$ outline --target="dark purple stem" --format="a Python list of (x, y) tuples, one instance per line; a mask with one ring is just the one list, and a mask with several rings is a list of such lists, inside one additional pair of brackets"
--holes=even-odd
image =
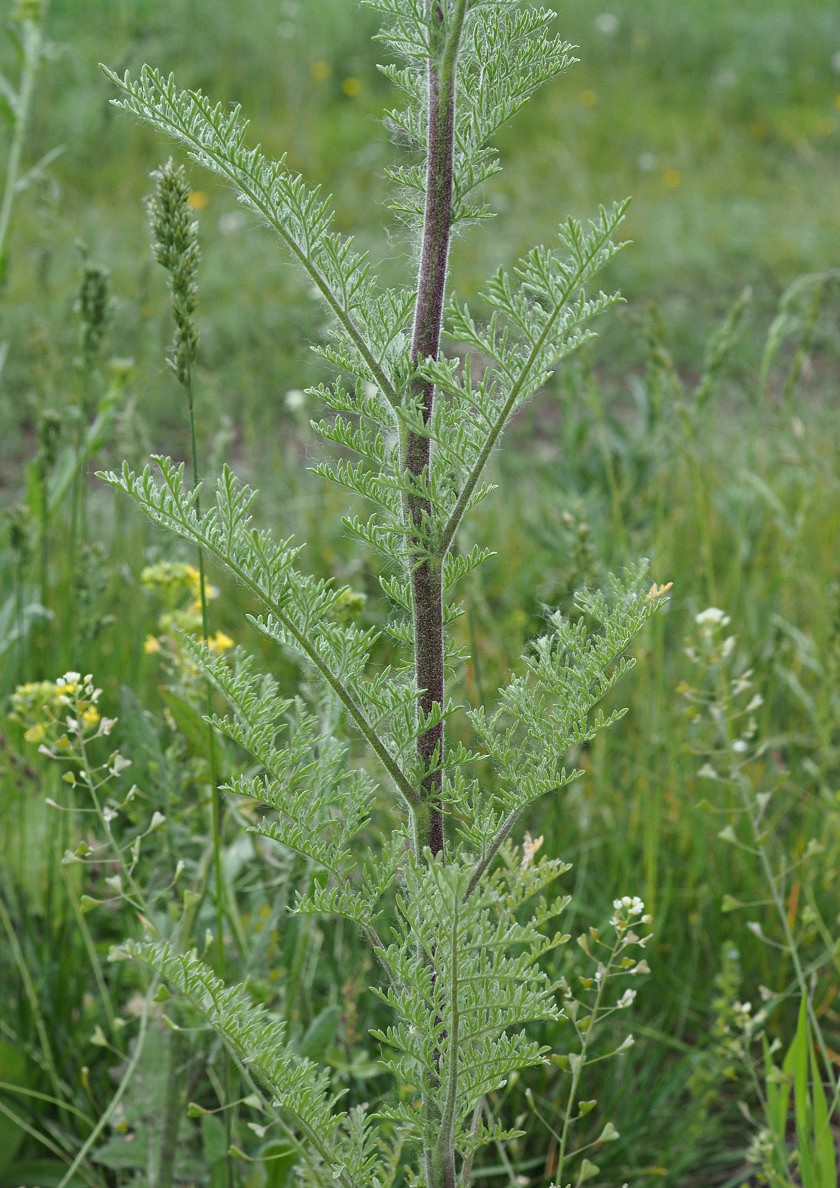
[[(439, 352), (453, 203), (454, 103), (454, 70), (444, 51), (444, 69), (436, 58), (430, 58), (428, 72), (428, 122), (426, 191), (422, 242), (412, 344), (412, 362), (415, 366), (426, 358), (437, 358)], [(412, 527), (412, 581), (416, 675), (420, 712), (427, 716), (435, 705), (444, 706), (444, 658), (442, 556), (436, 555), (427, 536), (432, 523), (430, 501), (419, 494), (409, 494), (407, 505)], [(417, 742), (418, 757), (425, 773), (421, 786), (424, 803), (430, 806), (425, 841), (434, 856), (444, 851), (443, 818), (440, 801), (444, 736), (443, 721), (420, 732)], [(419, 480), (429, 470), (431, 443), (429, 437), (421, 432), (408, 433), (404, 469)], [(414, 388), (425, 424), (430, 420), (435, 394), (432, 382), (417, 379)], [(432, 19), (436, 31), (444, 29), (443, 0), (433, 0)]]

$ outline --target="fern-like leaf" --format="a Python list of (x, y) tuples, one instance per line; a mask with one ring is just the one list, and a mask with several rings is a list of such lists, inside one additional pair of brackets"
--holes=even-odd
[[(397, 1016), (393, 1024), (374, 1032), (383, 1047), (383, 1060), (405, 1084), (414, 1085), (434, 1107), (434, 1127), (448, 1132), (455, 1147), (463, 1153), (475, 1148), (475, 1134), (470, 1135), (470, 1118), (481, 1097), (503, 1085), (513, 1071), (544, 1062), (549, 1051), (519, 1028), (527, 1021), (558, 1020), (561, 1015), (550, 980), (538, 962), (549, 949), (569, 939), (565, 935), (545, 936), (529, 921), (519, 921), (521, 906), (569, 868), (558, 860), (532, 864), (509, 861), (503, 864), (470, 895), (470, 867), (456, 863), (409, 863), (398, 905), (403, 922), (402, 936), (385, 953), (394, 978), (390, 987), (378, 994)], [(401, 1103), (382, 1110), (422, 1143), (434, 1138), (423, 1131), (427, 1122), (412, 1103)], [(557, 898), (541, 922), (565, 908), (567, 897)]]
[(285, 1116), (300, 1137), (303, 1158), (321, 1163), (330, 1180), (346, 1188), (362, 1188), (380, 1183), (378, 1160), (369, 1137), (367, 1121), (357, 1114), (350, 1115), (335, 1108), (341, 1095), (331, 1093), (329, 1073), (298, 1055), (286, 1040), (284, 1023), (261, 1006), (254, 1004), (243, 986), (227, 987), (194, 953), (179, 952), (167, 943), (126, 942), (114, 955), (138, 958), (153, 968), (193, 1007), (224, 1040), (227, 1047), (269, 1092), (275, 1107)]
[(286, 169), (285, 160), (270, 161), (257, 146), (249, 148), (244, 144), (248, 124), (241, 119), (240, 108), (214, 104), (201, 92), (178, 89), (172, 75), (166, 76), (146, 65), (137, 79), (102, 68), (123, 96), (113, 102), (185, 146), (191, 157), (232, 184), (241, 203), (265, 222), (280, 236), (290, 253), (309, 276), (363, 363), (366, 371), (394, 404), (397, 398), (385, 356), (377, 356), (375, 325), (367, 326), (368, 310), (376, 310), (366, 255), (355, 253), (351, 241), (331, 230), (334, 215), (330, 199), (321, 197), (319, 187), (308, 187), (300, 176)]
[(301, 574), (293, 565), (299, 550), (288, 540), (276, 544), (268, 532), (250, 526), (250, 509), (257, 492), (241, 484), (226, 466), (217, 485), (215, 505), (200, 514), (196, 507), (198, 491), (185, 488), (183, 465), (175, 465), (169, 458), (155, 457), (161, 480), (155, 478), (149, 466), (137, 475), (125, 463), (120, 473), (102, 471), (98, 477), (128, 494), (153, 522), (192, 542), (218, 561), (261, 602), (267, 611), (252, 620), (263, 632), (310, 663), (343, 704), (392, 779), (398, 793), (409, 807), (417, 801), (419, 795), (363, 708), (369, 703), (383, 721), (386, 711), (409, 708), (416, 696), (411, 688), (390, 682), (381, 674), (366, 683), (364, 676), (376, 633), (360, 631), (352, 625), (338, 622), (334, 613), (340, 592), (324, 581)]

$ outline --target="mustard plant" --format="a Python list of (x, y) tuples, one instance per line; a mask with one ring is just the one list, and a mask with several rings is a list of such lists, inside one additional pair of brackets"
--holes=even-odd
[[(486, 322), (452, 294), (447, 271), (453, 231), (492, 216), (481, 190), (501, 167), (491, 139), (540, 86), (568, 70), (574, 48), (552, 33), (553, 12), (508, 0), (368, 0), (385, 22), (380, 38), (401, 63), (381, 67), (405, 99), (386, 121), (410, 160), (391, 169), (393, 212), (408, 227), (411, 280), (397, 289), (377, 284), (370, 260), (333, 229), (333, 203), (286, 166), (248, 145), (241, 115), (147, 66), (136, 79), (106, 71), (121, 93), (115, 103), (178, 141), (193, 159), (233, 186), (243, 207), (267, 224), (322, 297), (332, 322), (314, 349), (337, 374), (307, 392), (328, 414), (312, 425), (334, 452), (313, 470), (371, 508), (367, 519), (349, 510), (343, 521), (348, 536), (377, 559), (394, 661), (383, 666), (381, 631), (347, 620), (347, 592), (301, 569), (301, 546), (253, 525), (256, 493), (225, 466), (209, 505), (186, 480), (184, 467), (161, 455), (139, 475), (128, 467), (102, 475), (156, 523), (174, 532), (228, 572), (254, 599), (253, 625), (273, 646), (297, 655), (310, 676), (308, 700), (282, 697), (275, 681), (242, 652), (220, 656), (199, 638), (184, 636), (183, 649), (230, 709), (207, 720), (252, 757), (249, 768), (223, 785), (226, 794), (257, 806), (251, 831), (305, 858), (309, 874), (294, 903), (295, 913), (341, 917), (355, 927), (378, 959), (383, 1022), (374, 1034), (397, 1089), (368, 1108), (342, 1108), (328, 1068), (299, 1054), (281, 1021), (196, 955), (166, 941), (127, 942), (120, 955), (143, 958), (204, 1016), (266, 1094), (299, 1154), (302, 1183), (352, 1186), (423, 1182), (430, 1188), (467, 1184), (481, 1148), (523, 1134), (485, 1109), (487, 1097), (519, 1070), (546, 1063), (550, 1052), (525, 1026), (574, 1016), (574, 996), (551, 978), (543, 960), (570, 939), (555, 925), (569, 899), (551, 889), (567, 865), (514, 845), (511, 835), (531, 805), (577, 778), (565, 755), (622, 717), (622, 709), (596, 707), (633, 664), (629, 645), (667, 593), (638, 564), (604, 590), (579, 592), (570, 615), (552, 611), (516, 673), (487, 705), (456, 706), (446, 688), (464, 658), (453, 637), (457, 584), (491, 555), (465, 540), (466, 516), (493, 491), (487, 465), (510, 419), (592, 332), (591, 323), (618, 299), (589, 287), (613, 255), (626, 202), (603, 209), (588, 227), (568, 218), (554, 246), (535, 246), (508, 271), (500, 268), (483, 287)], [(614, 917), (622, 942), (598, 965), (594, 985), (611, 978), (638, 901), (629, 896)], [(371, 814), (384, 795), (394, 808), (391, 829), (377, 840)], [(572, 1108), (586, 1052), (570, 1055)], [(458, 358), (444, 354), (443, 338), (460, 347)], [(594, 1174), (582, 1163), (578, 1183)]]
[[(751, 1000), (737, 1003), (722, 1040), (733, 1066), (743, 1068), (763, 1116), (755, 1120), (746, 1101), (742, 1107), (756, 1125), (747, 1159), (757, 1167), (762, 1182), (778, 1186), (791, 1183), (794, 1175), (809, 1188), (836, 1184), (837, 1164), (831, 1120), (840, 1105), (840, 1083), (827, 1030), (826, 1011), (840, 966), (832, 897), (823, 905), (818, 888), (833, 888), (836, 876), (820, 877), (814, 862), (836, 843), (840, 818), (835, 803), (821, 817), (820, 835), (793, 843), (787, 838), (794, 809), (785, 771), (768, 778), (766, 758), (770, 749), (758, 725), (764, 700), (755, 673), (740, 650), (729, 613), (710, 606), (695, 616), (695, 630), (685, 649), (698, 677), (681, 687), (696, 749), (703, 759), (698, 775), (730, 793), (729, 803), (720, 809), (729, 819), (717, 836), (749, 857), (759, 868), (768, 898), (746, 903), (729, 893), (723, 895), (723, 911), (748, 913), (747, 929), (774, 952), (773, 968), (781, 975), (782, 985), (752, 987), (762, 1004), (754, 1009)], [(770, 1038), (770, 1017), (782, 1015), (788, 998), (798, 1003), (796, 1020), (789, 1042)], [(780, 1068), (773, 1058), (782, 1045), (787, 1049)], [(754, 1059), (752, 1048), (761, 1044), (761, 1061)]]
[[(73, 1183), (77, 1174), (90, 1183), (101, 1182), (89, 1165), (148, 1167), (151, 1181), (163, 1188), (183, 1173), (185, 1161), (179, 1143), (188, 1143), (183, 1112), (175, 1107), (153, 1125), (135, 1119), (133, 1099), (144, 1090), (134, 1084), (146, 1069), (145, 1094), (151, 1081), (174, 1103), (179, 1100), (184, 1073), (178, 1057), (180, 1039), (162, 1025), (154, 1001), (161, 980), (155, 975), (139, 990), (128, 991), (109, 975), (88, 922), (91, 913), (113, 914), (116, 908), (126, 909), (147, 928), (179, 945), (188, 943), (204, 900), (214, 852), (213, 840), (203, 844), (197, 830), (194, 837), (200, 849), (183, 846), (179, 823), (154, 806), (154, 794), (125, 779), (133, 763), (111, 738), (118, 721), (103, 714), (102, 693), (89, 673), (67, 672), (54, 681), (28, 682), (17, 687), (11, 698), (11, 718), (24, 728), (23, 739), (64, 768), (60, 791), (45, 803), (65, 823), (61, 870), (66, 893), (81, 937), (100, 1008), (90, 1043), (111, 1053), (107, 1098), (102, 1106), (102, 1085), (86, 1066), (82, 1078), (89, 1104), (99, 1111), (93, 1118), (73, 1107), (66, 1081), (62, 1081), (43, 1011), (33, 990), (25, 956), (13, 940), (10, 920), (0, 904), (0, 922), (9, 934), (19, 975), (26, 991), (44, 1067), (50, 1075), (51, 1100), (61, 1110), (72, 1109), (84, 1125), (84, 1142), (60, 1144), (66, 1168), (60, 1185)], [(48, 1151), (60, 1153), (46, 1134), (30, 1130)], [(125, 1142), (139, 1138), (126, 1163)], [(123, 1136), (130, 1121), (138, 1127), (126, 1140)], [(170, 906), (178, 895), (178, 912)], [(114, 1067), (119, 1075), (112, 1085)]]

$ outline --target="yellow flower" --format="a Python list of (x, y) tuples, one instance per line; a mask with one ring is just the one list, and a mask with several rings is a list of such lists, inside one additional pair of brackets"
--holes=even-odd
[(28, 742), (35, 744), (40, 744), (46, 736), (47, 731), (46, 726), (42, 721), (34, 725), (25, 731), (24, 735), (24, 739)]
[(674, 168), (668, 168), (663, 174), (663, 181), (667, 189), (673, 189), (677, 188), (682, 184), (683, 176), (681, 170)]
[(89, 705), (80, 711), (80, 722), (84, 730), (90, 730), (98, 726), (101, 716), (94, 706)]
[(234, 645), (234, 641), (222, 631), (217, 631), (213, 636), (208, 639), (207, 646), (211, 652), (216, 653), (231, 649)]
[(144, 654), (154, 654), (160, 652), (161, 648), (160, 640), (154, 636), (148, 636), (144, 642)]
[(72, 672), (68, 672), (61, 677), (56, 679), (56, 688), (57, 694), (61, 697), (70, 697), (78, 691), (79, 683), (81, 679), (80, 674)]
[(310, 68), (311, 77), (318, 82), (323, 82), (331, 75), (331, 67), (329, 63), (324, 60), (320, 59), (311, 63)]
[(204, 209), (208, 204), (210, 200), (208, 194), (202, 191), (193, 191), (188, 198), (188, 205), (191, 209), (199, 211)]
[(359, 95), (362, 89), (362, 85), (361, 80), (352, 76), (342, 79), (341, 88), (344, 94), (349, 97), (355, 97)]
[(592, 108), (596, 106), (598, 102), (598, 98), (596, 93), (594, 90), (587, 88), (580, 92), (578, 99), (581, 106), (588, 108)]

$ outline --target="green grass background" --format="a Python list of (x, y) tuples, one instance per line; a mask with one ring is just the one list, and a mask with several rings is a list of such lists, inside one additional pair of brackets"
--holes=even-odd
[[(753, 1131), (736, 1104), (750, 1095), (714, 1029), (724, 1003), (792, 989), (790, 964), (745, 927), (757, 915), (775, 938), (772, 914), (724, 912), (724, 894), (749, 903), (767, 898), (755, 860), (716, 839), (731, 807), (701, 780), (679, 688), (694, 677), (683, 648), (697, 612), (712, 604), (730, 613), (740, 659), (764, 699), (756, 729), (767, 745), (750, 778), (774, 792), (773, 844), (792, 860), (817, 836), (824, 854), (787, 880), (788, 910), (818, 976), (814, 993), (831, 1051), (839, 1051), (836, 870), (840, 856), (840, 571), (838, 215), (840, 208), (840, 15), (834, 2), (636, 0), (604, 6), (573, 0), (561, 9), (558, 30), (579, 47), (580, 65), (537, 98), (499, 140), (506, 169), (488, 191), (499, 217), (455, 243), (452, 281), (463, 296), (571, 214), (586, 218), (600, 203), (633, 194), (624, 250), (605, 279), (628, 299), (600, 328), (601, 337), (519, 417), (494, 465), (503, 489), (476, 514), (469, 531), (499, 553), (465, 589), (464, 642), (473, 656), (459, 692), (489, 699), (542, 621), (543, 608), (644, 553), (660, 581), (674, 580), (673, 603), (640, 641), (637, 670), (619, 693), (631, 714), (581, 758), (586, 776), (566, 799), (540, 807), (529, 827), (573, 864), (570, 932), (606, 918), (613, 894), (642, 894), (656, 918), (651, 976), (631, 1013), (637, 1047), (585, 1088), (622, 1136), (598, 1155), (602, 1184), (749, 1184), (743, 1153)], [(171, 331), (163, 275), (151, 260), (142, 200), (171, 146), (115, 109), (97, 62), (133, 71), (147, 61), (247, 112), (253, 137), (335, 194), (339, 228), (356, 234), (387, 281), (403, 274), (411, 247), (389, 221), (384, 170), (393, 153), (379, 119), (394, 97), (376, 68), (373, 15), (344, 0), (149, 3), (141, 0), (51, 0), (46, 26), (51, 52), (41, 71), (27, 149), (29, 164), (58, 144), (63, 153), (23, 195), (16, 216), (8, 282), (0, 297), (0, 340), (10, 344), (0, 384), (0, 502), (17, 524), (44, 410), (56, 411), (69, 444), (88, 383), (101, 394), (111, 358), (132, 360), (125, 391), (91, 469), (188, 449), (184, 402), (162, 360)], [(355, 556), (339, 525), (343, 501), (305, 470), (320, 447), (285, 397), (323, 375), (305, 343), (319, 335), (324, 315), (282, 253), (209, 176), (190, 165), (202, 238), (198, 391), (200, 448), (210, 472), (225, 458), (262, 490), (260, 517), (307, 540), (306, 563), (370, 595), (365, 615), (377, 621), (376, 576), (370, 561)], [(89, 916), (93, 947), (85, 950), (57, 862), (73, 830), (42, 806), (55, 775), (7, 722), (0, 752), (0, 890), (22, 954), (0, 933), (3, 987), (0, 1184), (58, 1183), (58, 1155), (47, 1169), (44, 1136), (67, 1156), (87, 1135), (84, 1123), (55, 1102), (62, 1096), (92, 1117), (109, 1101), (108, 1060), (90, 1039), (104, 1018), (91, 995), (92, 971), (125, 927), (121, 918)], [(46, 612), (24, 642), (14, 638), (15, 617), (36, 601), (38, 559), (2, 542), (2, 691), (73, 668), (92, 672), (124, 722), (122, 744), (148, 785), (176, 805), (196, 792), (199, 744), (176, 747), (161, 724), (161, 671), (142, 647), (161, 609), (137, 587), (142, 563), (178, 553), (91, 481), (85, 565), (71, 573), (62, 505), (48, 537)], [(355, 938), (325, 924), (318, 933), (248, 950), (255, 971), (283, 970), (280, 986), (264, 983), (302, 1032), (322, 1007), (354, 1000), (329, 1053), (337, 1069), (349, 1063), (375, 1013)], [(555, 1069), (533, 1083), (541, 1121), (514, 1084), (505, 1107), (523, 1118), (528, 1137), (477, 1182), (548, 1184), (562, 1079)], [(101, 373), (83, 378), (78, 358), (78, 239), (111, 272), (112, 315)], [(702, 385), (716, 328), (748, 285), (753, 296), (726, 360)], [(212, 609), (216, 626), (245, 641), (241, 592), (225, 588)], [(238, 901), (246, 933), (270, 898), (246, 879)], [(129, 1184), (134, 1171), (91, 1164), (92, 1183)], [(129, 974), (107, 972), (121, 1010), (134, 987)], [(793, 1002), (771, 1024), (787, 1043), (796, 1014)], [(203, 1131), (195, 1158), (210, 1176), (212, 1142)], [(53, 1043), (46, 1054), (32, 1025), (39, 1009)], [(0, 66), (15, 77), (12, 44), (0, 42)], [(278, 673), (293, 688), (301, 674), (281, 660)], [(294, 943), (326, 960), (293, 962)], [(356, 1093), (372, 1083), (344, 1070)]]

